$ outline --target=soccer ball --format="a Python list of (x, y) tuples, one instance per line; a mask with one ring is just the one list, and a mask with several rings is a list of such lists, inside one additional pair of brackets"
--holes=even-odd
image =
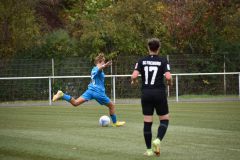
[(104, 115), (105, 116), (101, 116), (99, 120), (99, 125), (103, 127), (105, 127), (109, 126), (110, 122), (110, 118), (108, 116)]

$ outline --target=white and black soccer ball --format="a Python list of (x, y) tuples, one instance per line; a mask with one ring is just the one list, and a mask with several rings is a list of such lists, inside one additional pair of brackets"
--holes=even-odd
[(103, 127), (106, 127), (110, 125), (110, 118), (108, 116), (104, 115), (105, 116), (101, 116), (99, 120), (99, 125)]

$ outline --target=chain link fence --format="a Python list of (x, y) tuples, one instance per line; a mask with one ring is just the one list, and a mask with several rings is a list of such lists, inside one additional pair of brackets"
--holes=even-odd
[[(9, 60), (5, 59), (0, 59), (0, 77), (28, 77), (51, 76), (84, 76), (89, 75), (94, 64), (88, 58), (74, 57), (61, 59), (13, 59)], [(221, 72), (240, 72), (240, 54), (232, 55), (216, 55), (172, 55), (166, 56), (170, 63), (172, 73), (198, 73)], [(232, 96), (238, 99), (239, 88), (238, 87), (238, 75), (200, 75), (196, 76), (183, 76), (179, 77), (179, 96), (183, 96), (192, 98), (193, 95), (200, 95), (203, 97), (211, 95), (225, 96)], [(16, 80), (0, 80), (0, 102), (27, 100), (48, 100), (49, 92), (49, 83), (48, 79), (20, 79)], [(61, 79), (52, 79), (51, 84), (53, 93), (60, 89), (78, 98), (87, 88), (91, 78), (63, 78)], [(106, 75), (130, 75), (134, 68), (135, 64), (141, 56), (118, 56), (113, 61), (112, 67), (106, 68), (104, 71)], [(131, 86), (130, 81), (130, 77), (117, 77), (115, 81), (116, 93), (116, 99), (139, 99), (140, 95), (140, 85), (136, 87)], [(113, 78), (106, 78), (106, 92), (109, 97), (113, 97)], [(168, 95), (173, 98), (176, 96), (176, 83), (174, 86), (169, 89)], [(176, 77), (173, 76), (175, 82)]]

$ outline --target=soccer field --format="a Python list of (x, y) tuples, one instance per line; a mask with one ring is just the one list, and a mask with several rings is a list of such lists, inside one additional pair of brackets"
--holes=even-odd
[[(0, 107), (0, 159), (3, 160), (141, 160), (150, 159), (142, 156), (146, 148), (143, 137), (143, 119), (140, 105), (117, 105), (116, 107), (119, 120), (126, 120), (126, 126), (118, 128), (112, 127), (98, 127), (98, 120), (101, 115), (108, 115), (108, 109), (98, 105), (94, 106), (86, 105), (75, 108), (67, 106), (25, 107)], [(160, 157), (152, 157), (151, 159), (172, 160), (238, 160), (240, 156), (240, 102), (194, 103), (170, 103), (171, 120), (167, 133), (161, 145), (162, 151)], [(156, 136), (157, 129), (159, 122), (155, 115), (153, 127), (153, 137)]]

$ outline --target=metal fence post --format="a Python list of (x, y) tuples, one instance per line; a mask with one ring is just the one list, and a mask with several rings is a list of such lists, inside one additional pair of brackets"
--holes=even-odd
[[(113, 66), (111, 64), (110, 68), (111, 66), (110, 70), (110, 74), (113, 75)], [(111, 93), (111, 98), (113, 98), (113, 87), (111, 87)], [(111, 86), (113, 85), (113, 77), (111, 77)]]
[(240, 98), (240, 72), (239, 75), (239, 79), (238, 77), (239, 83), (239, 100)]
[(116, 99), (115, 86), (115, 78), (116, 78), (114, 74), (113, 79), (113, 99), (114, 105), (116, 103)]
[(223, 64), (224, 76), (224, 95), (226, 95), (226, 75), (225, 72), (226, 74), (226, 70), (225, 57), (225, 53), (224, 55), (224, 60)]
[(52, 76), (54, 76), (54, 71), (55, 73), (54, 68), (54, 59), (52, 57)]
[[(52, 105), (51, 97), (52, 93), (52, 87), (51, 82), (51, 78), (49, 78), (49, 105)], [(54, 59), (53, 58), (51, 59), (52, 63), (52, 76), (54, 77), (55, 75), (54, 64)], [(54, 83), (54, 78), (53, 79), (52, 82), (53, 80), (53, 85)]]
[(51, 84), (51, 77), (49, 77), (49, 105), (51, 106), (52, 105), (51, 96), (52, 89)]
[[(168, 84), (167, 86), (167, 90), (168, 98), (170, 95), (170, 88)], [(169, 59), (169, 55), (167, 55), (167, 59), (169, 64), (170, 64)]]
[[(55, 74), (54, 65), (54, 59), (52, 57), (52, 74), (53, 78)], [(54, 77), (52, 81), (53, 81), (53, 85), (54, 83)]]
[(176, 75), (176, 101), (178, 102), (179, 101), (178, 92), (178, 75)]

